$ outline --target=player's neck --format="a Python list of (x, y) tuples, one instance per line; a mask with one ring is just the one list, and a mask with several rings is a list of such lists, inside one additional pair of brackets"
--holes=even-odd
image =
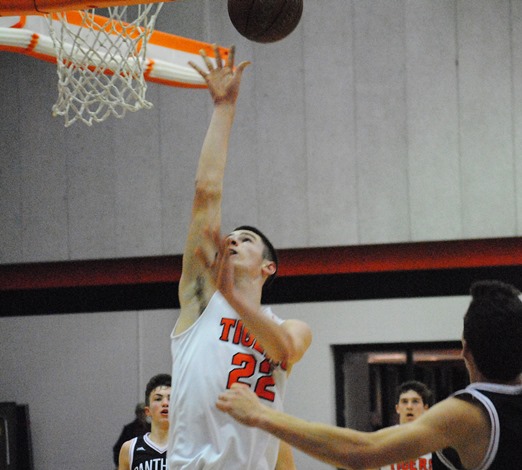
[(470, 373), (470, 383), (488, 383), (500, 385), (522, 385), (522, 375), (520, 375), (514, 379), (509, 381), (499, 380), (493, 380), (486, 377), (479, 371), (475, 369), (474, 373)]
[(162, 447), (166, 445), (167, 445), (168, 439), (168, 425), (165, 429), (160, 426), (153, 426), (151, 431), (149, 435), (149, 439), (159, 446)]
[(496, 384), (501, 385), (522, 385), (522, 379), (521, 377), (517, 377), (516, 379), (509, 381), (501, 381), (491, 380), (484, 378), (479, 382)]
[(239, 276), (235, 278), (234, 284), (236, 288), (244, 299), (248, 299), (250, 303), (255, 303), (260, 304), (261, 302), (262, 291), (263, 281), (261, 278), (252, 278), (245, 276), (239, 277)]

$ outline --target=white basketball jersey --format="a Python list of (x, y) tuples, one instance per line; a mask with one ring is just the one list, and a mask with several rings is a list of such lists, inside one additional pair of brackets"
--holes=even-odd
[[(236, 382), (247, 384), (262, 400), (264, 404), (281, 410), (287, 375), (284, 365), (274, 364), (268, 359), (254, 337), (250, 336), (243, 326), (240, 316), (233, 310), (220, 293), (216, 292), (199, 318), (190, 328), (178, 335), (171, 334), (171, 349), (173, 361), (171, 398), (169, 407), (170, 417), (169, 443), (167, 460), (169, 470), (274, 470), (280, 442), (269, 434), (256, 428), (244, 426), (216, 408), (217, 396)], [(283, 322), (267, 308), (263, 312), (279, 324)]]

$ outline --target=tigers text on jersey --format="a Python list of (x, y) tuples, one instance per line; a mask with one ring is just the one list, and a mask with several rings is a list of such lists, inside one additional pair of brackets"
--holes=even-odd
[(411, 460), (399, 463), (388, 465), (383, 467), (379, 470), (432, 470), (432, 454), (430, 453), (416, 459)]
[[(284, 364), (272, 363), (254, 337), (246, 331), (238, 314), (233, 310), (220, 293), (216, 291), (202, 314), (190, 328), (178, 335), (171, 334), (171, 349), (173, 361), (171, 401), (169, 406), (170, 426), (168, 456), (168, 470), (273, 470), (277, 460), (279, 441), (269, 434), (256, 428), (246, 427), (216, 408), (217, 396), (236, 382), (248, 385), (269, 407), (281, 409), (287, 376)], [(280, 325), (283, 321), (275, 316), (268, 307), (262, 312)]]

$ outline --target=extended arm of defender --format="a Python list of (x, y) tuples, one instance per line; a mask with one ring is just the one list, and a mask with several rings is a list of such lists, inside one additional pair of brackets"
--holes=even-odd
[(489, 443), (490, 425), (487, 416), (480, 406), (455, 398), (449, 398), (437, 404), (413, 422), (400, 426), (392, 427), (371, 433), (306, 421), (275, 410), (263, 405), (255, 394), (242, 384), (234, 384), (231, 388), (218, 396), (217, 407), (245, 425), (258, 427), (314, 457), (337, 467), (356, 469), (374, 468), (393, 463), (412, 459), (424, 454), (448, 447), (453, 447), (459, 454), (465, 468), (476, 468), (482, 461)]

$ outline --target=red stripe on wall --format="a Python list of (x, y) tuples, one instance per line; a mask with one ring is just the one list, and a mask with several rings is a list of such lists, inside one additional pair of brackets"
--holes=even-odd
[(165, 256), (163, 257), (153, 257), (74, 261), (7, 265), (0, 265), (0, 290), (34, 289), (68, 287), (102, 286), (155, 283), (162, 282), (178, 282), (181, 274), (181, 256)]
[(440, 269), (522, 265), (522, 237), (506, 238), (448, 241), (368, 245), (345, 247), (336, 247), (283, 250), (280, 255), (280, 275), (286, 276), (394, 271), (415, 270), (431, 270)]
[[(522, 266), (522, 237), (429, 242), (406, 243), (278, 250), (280, 261), (278, 275), (284, 277), (291, 276), (343, 274), (373, 272), (424, 270), (431, 270), (501, 266)], [(100, 286), (178, 282), (181, 274), (181, 256), (166, 256), (39, 263), (0, 265), (0, 290), (41, 289), (46, 288)]]

